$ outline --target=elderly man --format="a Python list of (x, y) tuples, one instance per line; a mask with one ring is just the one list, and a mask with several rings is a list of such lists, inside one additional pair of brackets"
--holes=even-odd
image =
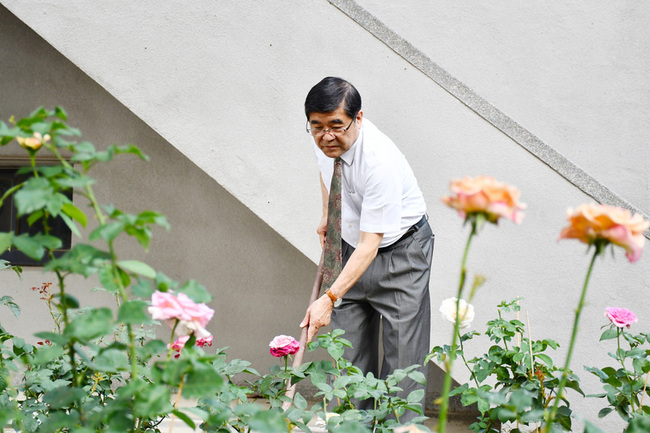
[[(429, 284), (434, 238), (426, 217), (426, 205), (410, 166), (394, 143), (363, 115), (360, 95), (352, 84), (340, 78), (327, 77), (313, 87), (308, 94), (305, 103), (307, 130), (311, 133), (321, 175), (321, 187), (323, 202), (323, 217), (316, 230), (325, 249), (324, 294), (309, 307), (300, 327), (308, 326), (308, 341), (313, 338), (318, 329), (331, 323), (332, 327), (345, 330), (345, 336), (353, 345), (343, 356), (366, 373), (371, 372), (380, 377), (385, 377), (395, 369), (421, 364), (429, 350), (430, 316)], [(380, 374), (379, 361), (380, 322), (383, 328), (382, 342), (384, 355)], [(413, 381), (405, 386), (403, 398), (419, 386)]]

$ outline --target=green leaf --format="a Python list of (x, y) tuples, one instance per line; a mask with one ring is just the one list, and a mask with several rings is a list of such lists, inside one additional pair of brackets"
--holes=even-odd
[(295, 407), (299, 409), (304, 410), (307, 408), (308, 404), (305, 398), (300, 394), (299, 393), (295, 393), (293, 403)]
[(170, 402), (170, 391), (166, 386), (154, 384), (143, 386), (137, 394), (133, 410), (134, 415), (138, 417), (151, 418), (166, 414), (172, 410), (172, 406)]
[(424, 374), (422, 372), (418, 371), (413, 371), (409, 373), (408, 374), (409, 379), (410, 378), (417, 383), (424, 385), (426, 384), (426, 378)]
[(124, 228), (124, 224), (120, 222), (112, 222), (100, 226), (91, 232), (89, 236), (89, 240), (93, 240), (102, 239), (108, 242), (113, 240), (122, 232)]
[(115, 293), (119, 291), (120, 287), (113, 272), (113, 268), (111, 263), (108, 263), (97, 271), (100, 283), (104, 289), (111, 293)]
[(344, 349), (342, 346), (338, 345), (332, 345), (327, 348), (327, 350), (329, 354), (333, 359), (337, 360), (341, 359), (344, 353)]
[(551, 357), (547, 355), (543, 354), (536, 354), (535, 357), (536, 357), (543, 361), (549, 368), (553, 368), (553, 362)]
[(69, 309), (74, 309), (79, 308), (80, 305), (77, 299), (73, 296), (68, 294), (63, 294), (57, 293), (53, 295), (53, 299), (58, 300), (61, 306)]
[(63, 108), (58, 106), (56, 106), (55, 109), (55, 116), (62, 120), (67, 121), (67, 114)]
[(598, 418), (603, 418), (614, 410), (615, 409), (611, 407), (607, 407), (602, 409), (598, 412)]
[(281, 412), (270, 410), (265, 411), (260, 411), (254, 414), (249, 420), (249, 425), (252, 431), (260, 433), (276, 433), (284, 431), (287, 431), (287, 424)]
[(35, 334), (35, 336), (41, 339), (45, 340), (49, 340), (54, 343), (60, 346), (65, 346), (70, 342), (70, 338), (59, 334), (54, 332), (40, 332)]
[(111, 258), (110, 254), (87, 244), (75, 244), (72, 249), (65, 253), (62, 257), (50, 261), (45, 267), (46, 272), (56, 270), (80, 274), (87, 277), (96, 272), (98, 268), (103, 267)]
[(186, 414), (177, 409), (173, 409), (172, 413), (185, 423), (188, 426), (193, 430), (196, 429), (196, 426), (192, 419)]
[(22, 188), (14, 194), (14, 202), (17, 208), (18, 216), (22, 216), (41, 209), (46, 208), (54, 194), (54, 191), (47, 179), (40, 177), (34, 177), (29, 179), (23, 184)]
[(186, 373), (185, 378), (185, 384), (182, 393), (188, 397), (199, 397), (218, 392), (221, 388), (223, 384), (223, 378), (212, 368), (203, 364), (196, 364), (191, 372)]
[(0, 305), (3, 305), (7, 307), (11, 311), (13, 315), (17, 318), (20, 316), (20, 312), (21, 312), (19, 305), (14, 302), (12, 297), (8, 296), (2, 296), (4, 297), (0, 297)]
[(151, 323), (151, 319), (146, 313), (147, 303), (140, 300), (130, 300), (120, 306), (118, 314), (118, 320), (123, 323), (128, 324), (138, 324)]
[(8, 250), (11, 246), (12, 245), (13, 233), (9, 232), (0, 232), (0, 253)]
[(41, 260), (44, 254), (46, 249), (53, 250), (60, 248), (62, 244), (61, 240), (56, 237), (47, 235), (39, 234), (32, 236), (26, 233), (13, 237), (13, 245), (18, 249), (31, 258), (35, 260)]
[(98, 371), (109, 372), (125, 371), (129, 369), (129, 361), (126, 353), (117, 349), (107, 349), (99, 355), (90, 363), (90, 367)]
[(195, 280), (191, 279), (186, 282), (178, 291), (184, 293), (194, 301), (198, 303), (209, 303), (212, 299), (212, 297), (205, 287), (199, 283)]
[(614, 339), (618, 337), (618, 330), (615, 328), (608, 328), (602, 333), (599, 341)]
[(71, 218), (75, 220), (80, 223), (82, 227), (86, 227), (87, 223), (87, 218), (85, 214), (79, 209), (71, 203), (64, 203), (62, 207), (62, 211)]
[(68, 407), (85, 396), (86, 392), (80, 388), (72, 388), (65, 386), (51, 390), (43, 395), (43, 401), (51, 406), (50, 407), (55, 409)]
[(135, 260), (125, 260), (117, 262), (118, 266), (125, 271), (134, 273), (152, 279), (154, 279), (156, 275), (156, 271), (150, 266), (142, 262)]
[(64, 335), (78, 340), (84, 342), (109, 334), (112, 330), (112, 313), (110, 309), (105, 308), (91, 310), (84, 313), (77, 317), (65, 328)]
[(413, 391), (408, 395), (406, 399), (408, 403), (417, 403), (421, 402), (424, 397), (425, 391), (426, 390), (420, 389)]
[(55, 344), (51, 346), (46, 346), (42, 348), (38, 349), (32, 361), (33, 365), (43, 365), (47, 364), (52, 361), (63, 356), (64, 354), (63, 345)]

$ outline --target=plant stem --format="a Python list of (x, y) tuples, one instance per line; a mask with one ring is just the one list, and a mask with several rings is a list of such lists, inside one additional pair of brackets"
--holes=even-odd
[(466, 265), (468, 254), (472, 239), (477, 232), (477, 222), (476, 218), (471, 218), (471, 231), (468, 237), (463, 256), (461, 266), (461, 270), (456, 305), (456, 318), (453, 331), (451, 348), (449, 358), (445, 363), (446, 371), (443, 387), (442, 400), (440, 408), (438, 428), (438, 433), (445, 433), (449, 403), (449, 394), (451, 389), (452, 377), (451, 375), (453, 362), (455, 358), (457, 349), (457, 337), (459, 334), (460, 317), (459, 310), (460, 301), (466, 278)]
[(170, 339), (169, 347), (167, 356), (166, 361), (169, 362), (171, 358), (171, 356), (173, 349), (175, 330), (179, 322), (179, 318), (178, 320), (177, 318), (172, 328)]
[(583, 286), (581, 295), (578, 306), (576, 310), (571, 339), (567, 356), (558, 388), (554, 404), (547, 418), (544, 432), (549, 431), (557, 413), (559, 406), (563, 390), (567, 380), (570, 363), (571, 358), (577, 337), (578, 325), (582, 308), (583, 308), (589, 281), (596, 259), (603, 250), (606, 244), (597, 242), (595, 245), (595, 251), (590, 263)]
[(650, 371), (646, 377), (646, 378), (642, 393), (641, 394), (640, 407), (643, 407), (643, 400), (646, 393), (647, 385), (648, 385), (648, 381), (650, 378)]
[(634, 401), (635, 399), (634, 384), (629, 375), (624, 364), (625, 358), (623, 355), (623, 352), (621, 348), (620, 339), (623, 332), (623, 329), (617, 327), (617, 356), (622, 366), (623, 372), (627, 380), (630, 387), (630, 404), (633, 413), (635, 410), (635, 406)]
[(459, 334), (459, 342), (461, 353), (461, 357), (466, 367), (470, 372), (471, 376), (475, 383), (477, 388), (481, 388), (473, 370), (470, 368), (464, 354), (464, 350), (462, 337)]
[[(179, 386), (178, 394), (174, 403), (173, 407), (176, 409), (181, 397), (184, 381), (184, 374), (181, 378)], [(170, 426), (169, 433), (173, 432), (172, 431), (175, 419), (175, 416), (172, 414), (170, 422)]]

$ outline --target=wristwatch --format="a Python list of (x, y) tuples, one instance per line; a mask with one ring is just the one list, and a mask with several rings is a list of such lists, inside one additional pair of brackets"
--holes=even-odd
[(331, 300), (333, 304), (334, 307), (338, 307), (342, 302), (342, 299), (337, 297), (328, 289), (325, 293), (326, 293)]

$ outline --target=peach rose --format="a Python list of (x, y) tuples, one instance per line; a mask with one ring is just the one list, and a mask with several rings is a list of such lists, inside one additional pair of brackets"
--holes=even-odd
[(300, 347), (300, 343), (291, 336), (283, 335), (279, 335), (274, 338), (269, 344), (270, 348), (270, 353), (275, 357), (281, 357), (289, 355), (293, 355), (298, 352)]
[(479, 176), (451, 180), (450, 189), (453, 195), (443, 197), (442, 201), (447, 205), (457, 210), (460, 216), (464, 218), (473, 214), (484, 214), (489, 222), (497, 223), (499, 218), (503, 217), (519, 224), (523, 218), (523, 210), (526, 205), (519, 202), (520, 193), (518, 189), (505, 183), (496, 181), (493, 177)]
[(39, 149), (42, 145), (49, 141), (51, 138), (49, 134), (42, 136), (42, 134), (38, 132), (34, 132), (33, 137), (23, 137), (17, 136), (16, 139), (17, 141), (23, 148), (35, 150)]
[(580, 205), (576, 210), (569, 209), (567, 213), (569, 225), (561, 231), (559, 239), (577, 239), (582, 242), (592, 245), (600, 239), (622, 247), (626, 250), (626, 256), (630, 262), (635, 262), (640, 258), (645, 241), (644, 232), (650, 227), (650, 223), (639, 214), (634, 215), (628, 210), (617, 207), (592, 203)]

